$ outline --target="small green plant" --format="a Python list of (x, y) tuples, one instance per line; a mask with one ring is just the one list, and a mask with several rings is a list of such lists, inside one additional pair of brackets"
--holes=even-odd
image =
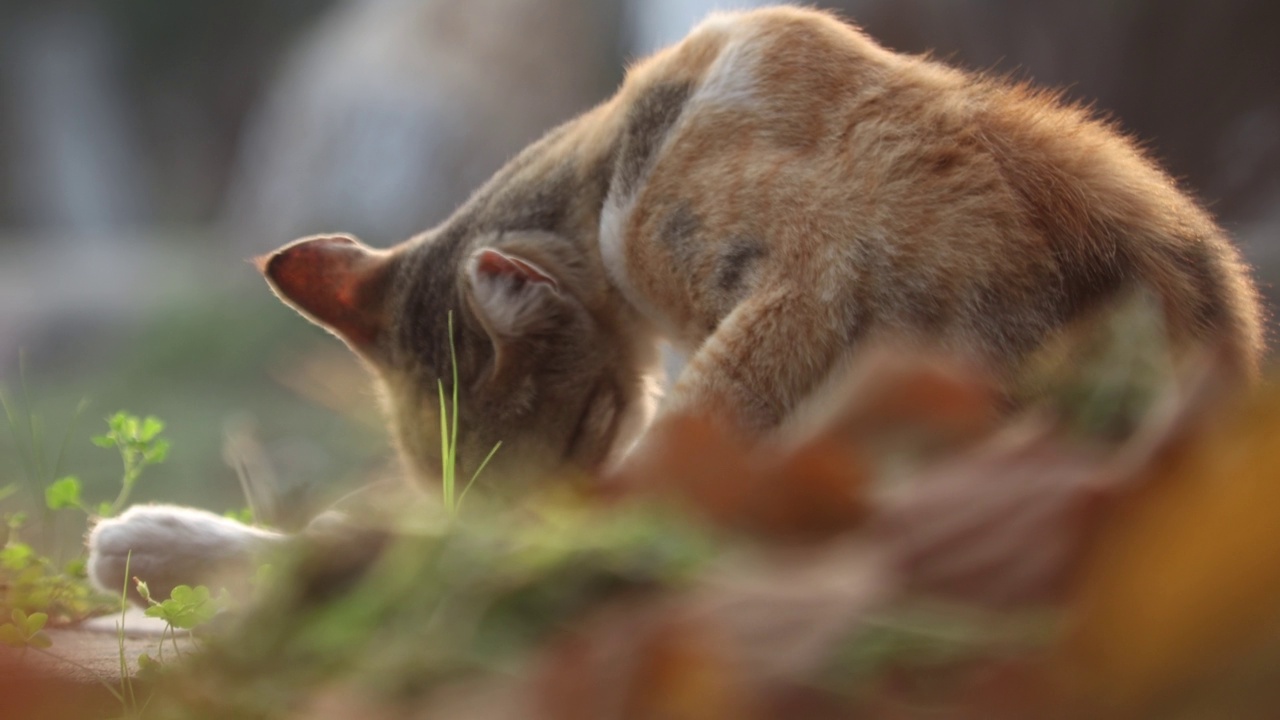
[(461, 494), (456, 493), (457, 440), (458, 426), (458, 389), (459, 381), (456, 351), (454, 341), (452, 315), (450, 310), (447, 320), (452, 371), (452, 380), (450, 404), (451, 416), (446, 409), (446, 395), (442, 379), (438, 379), (438, 388), (440, 407), (442, 466), (442, 490), (443, 504), (450, 515), (456, 514), (467, 492), (501, 446), (501, 442), (496, 443), (462, 490)]
[(82, 486), (78, 478), (74, 476), (67, 476), (56, 481), (45, 488), (45, 506), (52, 510), (57, 510), (69, 508), (74, 508), (89, 512), (88, 508), (84, 506), (81, 496)]
[[(70, 624), (101, 613), (108, 608), (108, 600), (93, 590), (87, 582), (84, 556), (80, 555), (62, 566), (22, 538), (28, 513), (14, 511), (3, 514), (4, 542), (0, 549), (0, 609), (12, 616), (19, 612), (28, 618), (44, 618), (39, 622), (55, 626)], [(42, 493), (33, 487), (33, 497), (43, 496), (45, 512), (43, 525), (47, 525), (53, 512), (70, 509), (88, 514), (113, 515), (123, 508), (132, 489), (145, 469), (164, 460), (170, 444), (160, 436), (164, 426), (160, 420), (152, 417), (141, 419), (120, 411), (107, 420), (109, 433), (94, 439), (95, 444), (118, 448), (124, 464), (121, 490), (114, 502), (101, 504), (92, 509), (83, 496), (82, 484), (77, 477), (69, 475), (53, 481), (43, 480), (51, 467), (44, 455), (38, 418), (28, 412), (24, 434), (28, 436), (29, 479), (45, 483)], [(17, 413), (7, 400), (5, 405), (15, 437), (20, 434)], [(18, 485), (12, 484), (0, 489), (0, 503), (16, 495)], [(24, 627), (16, 623), (8, 623), (5, 637), (12, 640)]]
[[(44, 629), (50, 618), (46, 613), (37, 612), (29, 614), (15, 607), (10, 613), (10, 621), (0, 625), (0, 644), (21, 649), (24, 654), (29, 650), (38, 652), (50, 658), (77, 668), (92, 677), (97, 675), (93, 671), (74, 661), (48, 651), (52, 644), (52, 640)], [(130, 709), (123, 695), (106, 682), (98, 681), (108, 692), (119, 700), (125, 708), (127, 713)]]
[[(27, 517), (27, 513), (16, 511), (2, 515), (6, 533), (4, 545), (0, 547), (0, 608), (42, 617), (53, 626), (73, 623), (102, 612), (107, 606), (104, 598), (91, 588), (86, 579), (84, 557), (80, 555), (62, 566), (23, 540), (22, 533)], [(113, 515), (123, 508), (133, 487), (145, 468), (163, 461), (168, 451), (168, 441), (159, 436), (165, 425), (153, 416), (143, 419), (119, 411), (107, 420), (110, 432), (93, 440), (98, 445), (119, 448), (124, 465), (121, 490), (114, 502), (100, 504), (95, 512), (84, 499), (80, 480), (74, 476), (66, 476), (48, 483), (42, 490), (46, 512), (74, 509), (86, 514)], [(44, 458), (38, 432), (31, 431), (29, 457)], [(16, 494), (16, 484), (0, 489), (0, 503)], [(46, 471), (46, 461), (33, 462), (34, 479)], [(28, 415), (27, 428), (39, 428), (40, 424), (34, 415)], [(16, 419), (10, 409), (10, 423), (16, 434)]]
[[(61, 474), (62, 460), (76, 424), (88, 404), (87, 400), (81, 400), (66, 426), (56, 452), (51, 455), (48, 451), (46, 424), (41, 416), (35, 412), (27, 390), (25, 367), (25, 355), (19, 355), (19, 367), (18, 402), (13, 399), (5, 387), (0, 386), (0, 406), (6, 418), (22, 477), (31, 500), (34, 504), (39, 504), (40, 488), (50, 483)], [(17, 487), (10, 486), (0, 493), (0, 501), (7, 499)]]
[[(171, 641), (175, 654), (180, 654), (176, 639), (176, 629), (191, 630), (208, 622), (227, 604), (227, 593), (224, 589), (219, 596), (214, 597), (206, 586), (201, 585), (194, 588), (186, 585), (179, 585), (172, 590), (169, 599), (158, 601), (153, 598), (146, 583), (134, 577), (135, 584), (139, 593), (148, 605), (144, 614), (163, 620), (166, 624), (166, 632)], [(163, 650), (164, 634), (162, 634), (158, 660), (163, 662)]]
[(109, 433), (91, 438), (92, 442), (101, 447), (118, 449), (124, 466), (120, 489), (114, 501), (101, 503), (91, 509), (82, 498), (83, 485), (77, 476), (68, 475), (50, 483), (44, 489), (44, 505), (50, 510), (77, 509), (88, 515), (111, 517), (123, 510), (133, 489), (146, 468), (164, 462), (170, 446), (167, 439), (160, 437), (165, 423), (151, 415), (143, 419), (121, 411), (107, 419)]
[[(127, 581), (116, 600), (100, 595), (88, 585), (83, 554), (61, 567), (22, 538), (28, 514), (17, 510), (0, 514), (0, 534), (0, 616), (9, 618), (0, 624), (0, 644), (35, 651), (95, 675), (74, 661), (47, 650), (54, 644), (46, 628), (64, 625), (111, 611), (113, 602), (121, 615), (117, 627), (120, 672), (119, 687), (101, 683), (121, 704), (123, 717), (136, 717), (147, 705), (140, 703), (133, 682), (135, 676), (153, 676), (161, 671), (166, 637), (162, 633), (157, 660), (145, 653), (139, 656), (134, 674), (125, 653), (125, 617), (128, 606)], [(27, 411), (25, 424), (14, 404), (0, 392), (0, 398), (23, 461), (29, 494), (35, 505), (43, 498), (45, 526), (57, 511), (76, 510), (91, 518), (115, 516), (127, 506), (131, 493), (147, 468), (165, 461), (170, 444), (163, 436), (164, 423), (154, 416), (140, 417), (121, 411), (107, 418), (108, 433), (92, 438), (94, 445), (118, 450), (123, 466), (120, 489), (114, 500), (93, 505), (85, 499), (81, 481), (74, 475), (59, 476), (60, 461), (50, 461), (44, 450), (42, 425), (38, 417)], [(154, 600), (144, 582), (137, 585), (140, 593), (149, 605), (145, 614), (163, 619), (171, 646), (179, 653), (176, 630), (189, 630), (209, 621), (227, 603), (226, 592), (214, 598), (206, 587), (176, 587), (166, 600)], [(18, 483), (0, 487), (0, 503), (7, 502), (21, 490)], [(248, 509), (227, 515), (251, 523), (253, 515)]]
[[(19, 607), (10, 607), (9, 621), (0, 625), (0, 644), (18, 648), (25, 654), (29, 650), (33, 650), (55, 660), (77, 668), (90, 677), (96, 676), (95, 672), (72, 660), (53, 653), (48, 650), (52, 645), (52, 640), (45, 630), (51, 618), (47, 612), (27, 612)], [(100, 684), (121, 703), (127, 713), (130, 709), (124, 695), (106, 682), (99, 680)], [(33, 553), (21, 553), (22, 560), (29, 570)], [(126, 667), (123, 656), (123, 629), (120, 633), (122, 667)], [(48, 563), (46, 558), (35, 558), (39, 562)], [(81, 579), (80, 586), (88, 590)], [(126, 682), (122, 677), (122, 689)]]
[(151, 415), (142, 419), (121, 411), (108, 418), (109, 432), (104, 435), (92, 437), (92, 442), (100, 447), (107, 448), (116, 447), (120, 453), (124, 468), (120, 492), (114, 501), (99, 505), (98, 514), (105, 517), (117, 514), (123, 510), (134, 487), (146, 468), (163, 462), (167, 456), (170, 445), (168, 440), (159, 436), (165, 427), (163, 422)]
[(20, 532), (25, 522), (25, 513), (18, 512), (4, 516), (8, 536), (0, 551), (0, 608), (44, 615), (56, 624), (65, 624), (77, 621), (98, 613), (104, 606), (102, 599), (86, 583), (83, 559), (74, 560), (61, 567), (49, 558), (39, 553), (29, 544), (21, 540)]
[(29, 647), (44, 649), (52, 646), (52, 641), (43, 629), (48, 620), (48, 614), (37, 612), (29, 615), (19, 608), (13, 608), (10, 617), (11, 621), (0, 626), (0, 643), (15, 647), (25, 648)]

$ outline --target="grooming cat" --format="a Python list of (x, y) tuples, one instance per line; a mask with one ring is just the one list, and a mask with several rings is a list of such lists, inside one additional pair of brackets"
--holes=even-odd
[[(469, 477), (497, 442), (503, 442), (485, 477), (507, 483), (573, 468), (592, 472), (621, 459), (650, 419), (656, 342), (665, 338), (690, 357), (661, 412), (695, 409), (750, 437), (773, 430), (875, 336), (968, 355), (1000, 382), (1012, 383), (1026, 357), (1066, 324), (1137, 283), (1149, 287), (1162, 305), (1174, 347), (1217, 346), (1243, 381), (1255, 378), (1263, 342), (1257, 296), (1238, 254), (1210, 217), (1130, 141), (1083, 109), (1065, 105), (1055, 96), (891, 51), (821, 11), (784, 7), (712, 16), (680, 43), (635, 65), (615, 97), (546, 135), (504, 167), (445, 223), (386, 251), (338, 234), (302, 239), (258, 261), (279, 297), (344, 340), (374, 372), (397, 443), (412, 474), (427, 480), (440, 476), (439, 386), (458, 393), (458, 477)], [(99, 527), (94, 575), (110, 587), (132, 534), (124, 522)]]

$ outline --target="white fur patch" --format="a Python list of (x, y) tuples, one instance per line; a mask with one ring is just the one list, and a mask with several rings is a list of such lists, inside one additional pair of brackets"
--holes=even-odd
[(602, 261), (609, 279), (633, 308), (664, 336), (671, 337), (675, 335), (673, 327), (649, 300), (633, 286), (630, 280), (626, 257), (628, 237), (627, 229), (639, 195), (647, 176), (637, 183), (638, 188), (625, 198), (619, 198), (614, 191), (607, 199), (602, 212), (599, 239)]
[[(626, 264), (626, 228), (635, 206), (639, 192), (637, 187), (626, 197), (620, 197), (617, 191), (611, 192), (603, 207), (600, 224), (599, 241), (602, 261), (609, 278), (618, 289), (635, 305), (637, 299), (630, 285)], [(643, 185), (643, 180), (636, 185)]]
[(757, 96), (757, 72), (761, 59), (760, 41), (752, 33), (742, 29), (740, 25), (733, 28), (737, 31), (713, 62), (701, 84), (690, 100), (691, 108), (703, 105), (732, 109), (749, 109), (757, 106), (760, 102)]
[(210, 573), (229, 563), (244, 562), (266, 547), (284, 539), (282, 534), (246, 525), (203, 510), (167, 505), (145, 505), (130, 508), (120, 516), (99, 521), (88, 536), (89, 557), (87, 569), (89, 578), (96, 587), (109, 594), (119, 594), (128, 578), (137, 577), (148, 583), (152, 592), (163, 599), (178, 584), (196, 585), (208, 581)]

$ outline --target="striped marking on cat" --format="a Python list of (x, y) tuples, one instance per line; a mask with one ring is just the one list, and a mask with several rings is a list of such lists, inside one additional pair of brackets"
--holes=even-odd
[(730, 40), (708, 70), (707, 75), (690, 101), (690, 105), (699, 107), (707, 105), (725, 109), (749, 109), (760, 104), (757, 94), (759, 83), (757, 70), (762, 57), (762, 43), (752, 35), (740, 35)]
[(743, 283), (756, 264), (768, 254), (768, 248), (763, 242), (754, 238), (745, 237), (732, 240), (722, 252), (714, 283), (718, 289), (727, 293), (735, 293), (742, 289)]

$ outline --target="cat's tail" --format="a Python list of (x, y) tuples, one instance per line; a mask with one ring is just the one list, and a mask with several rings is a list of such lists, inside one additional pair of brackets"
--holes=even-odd
[(93, 585), (103, 592), (118, 596), (127, 586), (131, 599), (140, 601), (132, 578), (146, 581), (151, 595), (163, 599), (178, 585), (206, 585), (215, 590), (221, 585), (234, 589), (245, 584), (254, 572), (254, 560), (264, 552), (288, 539), (288, 535), (248, 525), (201, 510), (167, 505), (142, 505), (132, 507), (118, 517), (99, 520), (88, 536), (89, 557), (87, 567), (88, 576)]

